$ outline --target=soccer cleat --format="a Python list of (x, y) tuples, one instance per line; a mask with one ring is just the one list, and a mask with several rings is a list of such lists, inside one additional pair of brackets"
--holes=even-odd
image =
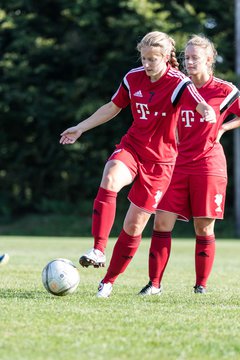
[(105, 267), (106, 257), (100, 250), (92, 248), (92, 249), (80, 257), (79, 262), (82, 267), (84, 267), (93, 266), (97, 268), (100, 267)]
[(9, 260), (9, 255), (7, 254), (2, 254), (4, 255), (0, 255), (0, 266), (7, 264)]
[(205, 287), (201, 285), (195, 285), (194, 288), (194, 293), (201, 294), (206, 294), (206, 292), (207, 292)]
[(110, 295), (112, 291), (112, 284), (110, 283), (103, 283), (102, 280), (99, 284), (98, 291), (96, 296), (100, 298), (108, 298)]
[(162, 286), (161, 286), (158, 288), (153, 286), (151, 281), (149, 281), (149, 282), (144, 288), (143, 286), (142, 290), (137, 294), (142, 296), (157, 295), (161, 295), (162, 291)]

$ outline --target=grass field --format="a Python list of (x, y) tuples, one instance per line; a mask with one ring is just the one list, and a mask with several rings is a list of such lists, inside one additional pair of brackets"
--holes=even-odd
[[(0, 286), (0, 360), (56, 360), (94, 359), (121, 360), (125, 359), (176, 360), (240, 359), (240, 240), (218, 240), (216, 259), (209, 283), (207, 295), (198, 295), (191, 293), (194, 282), (194, 240), (174, 240), (171, 257), (163, 280), (164, 293), (157, 297), (140, 297), (135, 294), (147, 283), (147, 259), (149, 240), (144, 239), (135, 257), (126, 272), (119, 277), (109, 299), (99, 299), (95, 296), (98, 283), (105, 273), (105, 269), (79, 268), (81, 279), (80, 285), (74, 294), (63, 297), (56, 297), (47, 293), (41, 282), (41, 271), (47, 262), (58, 257), (66, 257), (78, 265), (78, 256), (92, 245), (92, 239), (32, 237), (1, 237), (0, 239), (0, 251), (10, 253), (10, 262), (4, 267), (0, 268), (1, 281)], [(107, 254), (109, 259), (115, 239), (109, 241)]]

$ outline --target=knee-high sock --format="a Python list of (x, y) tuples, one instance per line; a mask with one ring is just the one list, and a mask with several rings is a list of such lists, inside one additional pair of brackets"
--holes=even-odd
[(94, 201), (93, 209), (92, 222), (92, 234), (94, 238), (94, 248), (104, 252), (107, 245), (108, 238), (112, 228), (114, 222), (116, 211), (116, 203), (117, 193), (100, 187), (98, 191), (97, 195)]
[(131, 236), (127, 234), (124, 230), (122, 230), (116, 243), (113, 250), (111, 261), (106, 274), (103, 280), (104, 283), (109, 283), (107, 282), (113, 283), (119, 275), (124, 272), (128, 265), (131, 261), (137, 250), (140, 244), (141, 240), (141, 235), (135, 236)]
[(196, 281), (196, 285), (201, 285), (205, 287), (206, 287), (207, 281), (212, 269), (213, 264), (215, 256), (215, 237), (214, 235), (204, 236), (200, 236), (196, 235), (195, 260)]
[(167, 264), (169, 259), (171, 248), (171, 232), (163, 232), (153, 231), (150, 249), (149, 252), (149, 277), (152, 285), (156, 287), (160, 287), (161, 281)]

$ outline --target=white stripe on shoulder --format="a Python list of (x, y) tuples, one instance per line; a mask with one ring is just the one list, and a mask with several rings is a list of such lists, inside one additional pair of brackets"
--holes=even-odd
[(181, 71), (170, 68), (168, 72), (169, 76), (174, 77), (176, 77), (182, 79), (186, 78), (186, 77)]
[(141, 67), (134, 68), (129, 71), (132, 72), (144, 71), (144, 67), (143, 66), (139, 66)]
[(143, 67), (143, 66), (140, 67), (131, 69), (128, 73), (124, 76), (123, 81), (128, 90), (130, 90), (130, 88), (127, 78), (128, 75), (134, 73), (141, 72), (145, 71)]
[(190, 84), (188, 87), (189, 90), (191, 94), (195, 100), (196, 101), (199, 103), (201, 102), (205, 102), (204, 98), (200, 95), (196, 88), (194, 84)]
[(125, 76), (127, 76), (129, 74), (133, 73), (140, 72), (144, 71), (144, 67), (142, 66), (140, 67), (131, 69)]
[[(187, 77), (183, 78), (185, 79), (182, 79), (173, 92), (171, 98), (171, 102), (174, 103), (174, 102), (182, 88), (186, 83), (190, 81), (191, 80)], [(175, 75), (170, 75), (173, 76)]]
[(234, 87), (235, 89), (235, 85), (232, 83), (228, 81), (226, 81), (216, 77), (213, 77), (214, 81), (228, 86), (233, 89)]
[(126, 75), (123, 80), (124, 84), (127, 88), (129, 91), (130, 89), (130, 87), (127, 79), (127, 75)]
[(234, 87), (233, 89), (224, 100), (221, 104), (220, 106), (220, 110), (221, 110), (236, 96), (239, 91), (235, 86), (232, 87)]

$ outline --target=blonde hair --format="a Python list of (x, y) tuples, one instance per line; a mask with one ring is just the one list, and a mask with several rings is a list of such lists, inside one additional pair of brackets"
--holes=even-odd
[(143, 47), (158, 47), (161, 49), (162, 55), (169, 55), (169, 63), (174, 67), (178, 68), (179, 65), (176, 58), (175, 51), (175, 43), (174, 39), (169, 36), (165, 33), (157, 31), (153, 31), (145, 35), (142, 39), (137, 45), (137, 49), (140, 53)]
[(207, 56), (209, 56), (211, 60), (210, 63), (209, 69), (208, 70), (210, 74), (213, 73), (214, 68), (216, 61), (217, 56), (217, 52), (215, 47), (213, 43), (206, 37), (203, 35), (192, 35), (191, 37), (186, 44), (185, 49), (185, 51), (187, 47), (191, 45), (194, 46), (198, 46), (205, 50)]

